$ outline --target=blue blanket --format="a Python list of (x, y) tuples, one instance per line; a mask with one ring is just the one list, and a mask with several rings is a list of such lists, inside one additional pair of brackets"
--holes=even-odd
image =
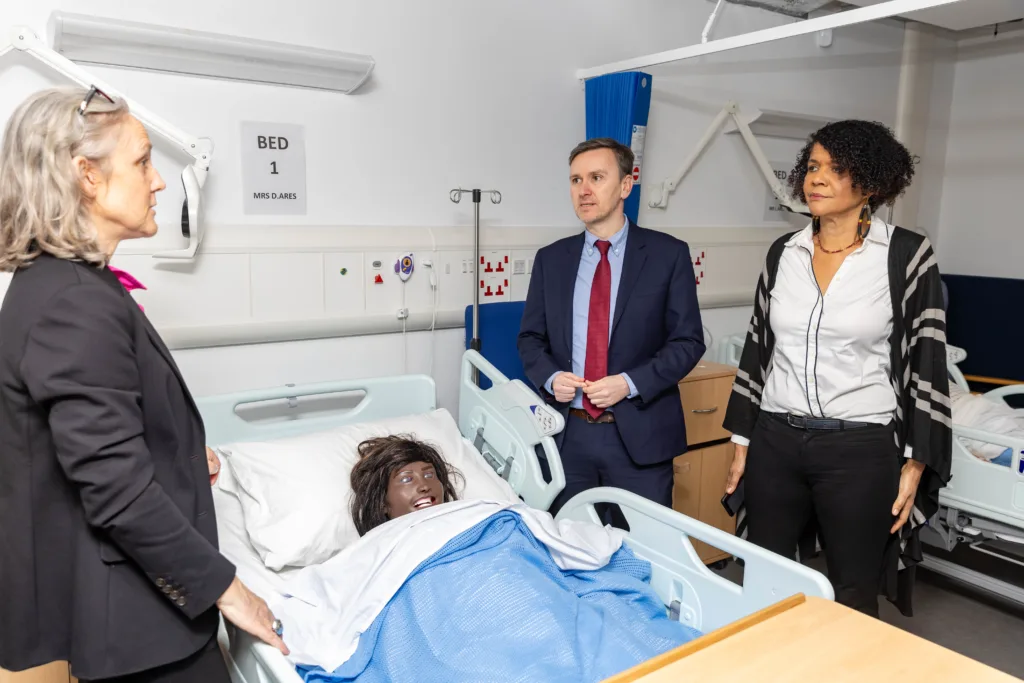
[(998, 457), (990, 461), (993, 464), (1009, 467), (1012, 465), (1013, 452), (1012, 448), (1007, 447)]
[(546, 546), (537, 540), (518, 514), (504, 510), (456, 537), (419, 566), (363, 635), (354, 656), (332, 673), (319, 668), (297, 667), (305, 681), (380, 683), (433, 683), (541, 681), (545, 683), (599, 681), (698, 637), (700, 633), (667, 617), (665, 608), (649, 583), (651, 566), (623, 546), (603, 569), (592, 571), (563, 571), (555, 564)]

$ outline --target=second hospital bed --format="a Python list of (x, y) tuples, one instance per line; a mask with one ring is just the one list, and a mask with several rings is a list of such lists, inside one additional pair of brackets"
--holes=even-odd
[[(631, 528), (626, 541), (636, 555), (652, 563), (651, 583), (672, 617), (702, 631), (711, 642), (796, 604), (804, 595), (834, 600), (833, 588), (822, 574), (703, 523), (619, 489), (601, 488), (581, 493), (565, 505), (556, 518), (599, 521), (594, 505), (604, 501), (619, 504)], [(434, 380), (425, 376), (402, 376), (285, 387), (197, 399), (211, 447), (242, 443), (267, 442), (365, 422), (395, 419), (436, 410)], [(564, 485), (564, 477), (552, 435), (565, 426), (562, 417), (545, 406), (538, 396), (519, 380), (510, 381), (476, 351), (466, 351), (461, 366), (458, 429), (480, 457), (531, 507), (545, 510)], [(235, 683), (299, 683), (301, 679), (292, 664), (277, 651), (228, 624), (221, 627), (220, 642)], [(222, 552), (251, 576), (267, 577), (269, 587), (274, 579), (246, 537), (239, 500), (215, 487), (214, 494)], [(704, 566), (688, 538), (703, 541), (744, 560), (742, 585), (721, 577)], [(301, 402), (353, 392), (359, 393), (359, 403), (343, 412), (302, 417), (295, 415)], [(242, 417), (238, 410), (247, 406), (270, 410), (269, 404), (284, 405), (285, 416), (259, 422)], [(549, 461), (550, 481), (545, 480), (540, 465), (541, 456)], [(481, 390), (476, 379), (480, 373), (491, 381), (491, 387)]]
[[(1004, 434), (972, 428), (957, 423), (957, 411), (954, 410), (951, 481), (939, 494), (940, 509), (922, 533), (922, 541), (946, 551), (951, 551), (962, 543), (975, 550), (1024, 568), (1024, 439), (1018, 435)], [(939, 557), (926, 556), (923, 566), (932, 570), (970, 583), (1024, 605), (1024, 587), (991, 577)], [(950, 381), (966, 392), (971, 391), (957, 364), (966, 359), (966, 352), (961, 348), (949, 345), (947, 353)], [(1003, 387), (981, 394), (983, 399), (1001, 403), (1013, 395), (1024, 395), (1024, 384)], [(972, 454), (971, 449), (974, 444), (989, 444), (1004, 450), (1003, 457), (988, 462)]]

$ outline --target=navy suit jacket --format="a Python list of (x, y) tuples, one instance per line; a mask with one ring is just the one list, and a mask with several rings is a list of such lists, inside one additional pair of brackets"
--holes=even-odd
[[(631, 221), (616, 304), (611, 321), (611, 338), (608, 353), (608, 374), (628, 373), (639, 394), (613, 406), (618, 429), (631, 459), (638, 465), (654, 464), (669, 460), (686, 452), (685, 422), (677, 385), (696, 365), (706, 350), (697, 298), (694, 272), (687, 243), (664, 233), (640, 228)], [(543, 386), (555, 371), (572, 371), (573, 289), (584, 247), (584, 233), (558, 241), (537, 251), (517, 343), (526, 376), (547, 402), (567, 416), (570, 403), (558, 403)], [(562, 434), (558, 434), (555, 443), (561, 447)]]

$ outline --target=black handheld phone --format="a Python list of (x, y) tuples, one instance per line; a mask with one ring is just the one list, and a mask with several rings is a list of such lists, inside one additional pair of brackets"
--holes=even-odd
[(735, 517), (744, 501), (744, 478), (741, 477), (735, 490), (730, 494), (724, 495), (721, 501), (723, 506), (731, 517)]

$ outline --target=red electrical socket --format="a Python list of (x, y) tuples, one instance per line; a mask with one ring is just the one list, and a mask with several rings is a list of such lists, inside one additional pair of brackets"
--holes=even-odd
[(695, 284), (699, 286), (705, 278), (706, 256), (706, 250), (702, 249), (695, 249), (691, 254), (691, 259), (695, 275)]

